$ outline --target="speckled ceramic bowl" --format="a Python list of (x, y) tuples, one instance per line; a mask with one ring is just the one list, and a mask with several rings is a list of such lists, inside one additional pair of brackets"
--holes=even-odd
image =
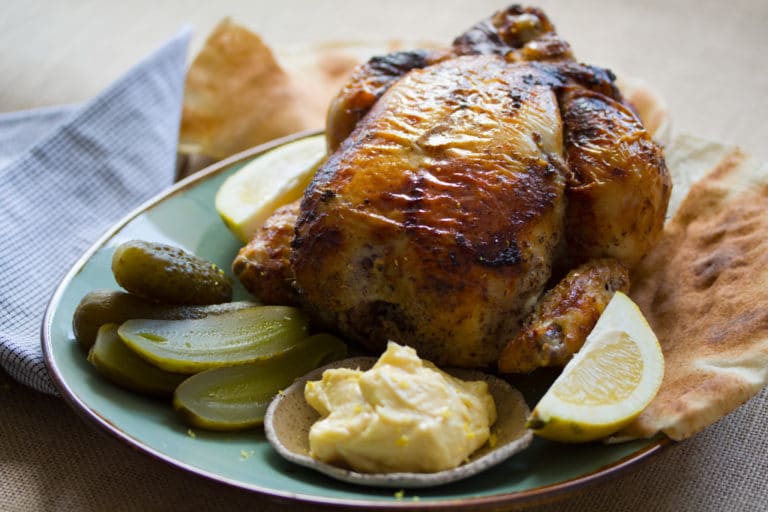
[(464, 380), (481, 380), (486, 382), (496, 405), (498, 418), (491, 430), (498, 438), (493, 448), (486, 444), (470, 456), (469, 461), (453, 469), (432, 473), (399, 472), (395, 473), (362, 473), (324, 463), (309, 456), (309, 429), (320, 417), (304, 398), (304, 389), (306, 381), (320, 379), (324, 370), (332, 368), (355, 368), (366, 371), (377, 361), (374, 357), (358, 357), (335, 362), (312, 372), (295, 382), (274, 399), (267, 410), (264, 424), (268, 442), (287, 460), (349, 483), (371, 486), (402, 488), (420, 488), (444, 484), (467, 478), (499, 464), (530, 445), (534, 434), (523, 426), (530, 411), (521, 393), (504, 380), (478, 371), (464, 370), (448, 370), (451, 374)]

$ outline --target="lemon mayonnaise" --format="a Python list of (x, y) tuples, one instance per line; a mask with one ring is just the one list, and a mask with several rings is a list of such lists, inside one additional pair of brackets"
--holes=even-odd
[(308, 381), (305, 388), (305, 399), (322, 416), (310, 429), (309, 437), (311, 456), (325, 462), (349, 467), (356, 471), (372, 473), (393, 472), (434, 472), (457, 467), (488, 440), (491, 426), (496, 421), (496, 408), (486, 383), (481, 381), (467, 382), (453, 377), (418, 357), (415, 349), (389, 342), (387, 349), (370, 370), (340, 369), (325, 370), (320, 381)]

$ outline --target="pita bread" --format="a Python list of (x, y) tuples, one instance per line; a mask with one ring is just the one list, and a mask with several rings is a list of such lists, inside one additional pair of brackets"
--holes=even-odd
[(203, 155), (219, 159), (273, 139), (307, 129), (318, 129), (324, 127), (327, 105), (354, 67), (363, 60), (361, 56), (340, 46), (319, 45), (294, 56), (291, 63), (281, 63), (270, 48), (254, 33), (226, 18), (212, 32), (188, 71), (185, 87), (180, 135), (179, 151), (184, 154)]
[(768, 165), (751, 158), (737, 149), (685, 136), (677, 138), (667, 150), (667, 161), (677, 188), (669, 208), (675, 215), (667, 224), (663, 238), (636, 270), (631, 293), (659, 338), (666, 361), (665, 377), (658, 395), (640, 416), (616, 438), (622, 439), (650, 437), (661, 431), (676, 441), (688, 438), (732, 411), (756, 394), (768, 383), (768, 213)]

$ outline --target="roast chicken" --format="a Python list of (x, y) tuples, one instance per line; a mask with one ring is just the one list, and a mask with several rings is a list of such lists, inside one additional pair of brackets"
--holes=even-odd
[(240, 253), (233, 266), (247, 288), (268, 302), (278, 285), (277, 301), (302, 305), (317, 322), (375, 351), (383, 351), (388, 339), (415, 347), (421, 356), (443, 366), (497, 367), (503, 372), (528, 372), (540, 366), (563, 365), (580, 346), (614, 290), (629, 290), (628, 272), (660, 238), (671, 187), (661, 147), (653, 141), (631, 106), (622, 99), (611, 71), (579, 63), (542, 10), (514, 5), (473, 26), (445, 50), (402, 52), (374, 58), (356, 71), (330, 106), (326, 131), (329, 153), (300, 202), (281, 209)]

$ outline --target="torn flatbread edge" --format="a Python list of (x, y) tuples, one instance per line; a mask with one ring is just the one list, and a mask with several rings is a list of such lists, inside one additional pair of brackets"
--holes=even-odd
[[(705, 334), (683, 340), (684, 347), (674, 347), (674, 365), (668, 369), (660, 393), (632, 424), (610, 438), (609, 443), (651, 437), (661, 432), (675, 440), (686, 439), (722, 418), (759, 393), (768, 382), (768, 273), (762, 261), (746, 262), (763, 273), (749, 274), (749, 284), (744, 278), (723, 288), (737, 294), (740, 287), (744, 288), (744, 298), (753, 308), (750, 327), (754, 329), (753, 337), (740, 331), (736, 349), (728, 344), (729, 321), (734, 332), (742, 320), (735, 318), (722, 319), (723, 325), (714, 324), (726, 333), (722, 347), (713, 345)], [(677, 137), (667, 150), (667, 159), (675, 187), (669, 210), (674, 216), (668, 224), (663, 239), (644, 261), (671, 261), (680, 248), (672, 246), (673, 242), (686, 241), (688, 228), (701, 217), (710, 220), (716, 216), (746, 210), (745, 201), (766, 201), (768, 186), (768, 165), (748, 156), (735, 147), (723, 145), (686, 135)], [(734, 233), (719, 234), (713, 233), (714, 246), (711, 253), (701, 255), (702, 260), (716, 258), (718, 249), (728, 250), (726, 242), (744, 234), (745, 227), (735, 224)], [(648, 297), (638, 297), (638, 302), (659, 336), (663, 349), (681, 340), (664, 339), (669, 334), (654, 324), (656, 319)], [(663, 279), (665, 269), (661, 265), (640, 279)], [(768, 230), (755, 231), (753, 226), (751, 234), (765, 245)], [(688, 270), (696, 273), (698, 260), (687, 263)], [(715, 279), (729, 270), (725, 262), (720, 273), (709, 277)], [(750, 304), (755, 296), (766, 304)], [(670, 254), (654, 255), (654, 251), (666, 251)], [(686, 304), (679, 305), (681, 315)], [(668, 310), (665, 315), (675, 314)], [(745, 337), (749, 341), (743, 346)]]

